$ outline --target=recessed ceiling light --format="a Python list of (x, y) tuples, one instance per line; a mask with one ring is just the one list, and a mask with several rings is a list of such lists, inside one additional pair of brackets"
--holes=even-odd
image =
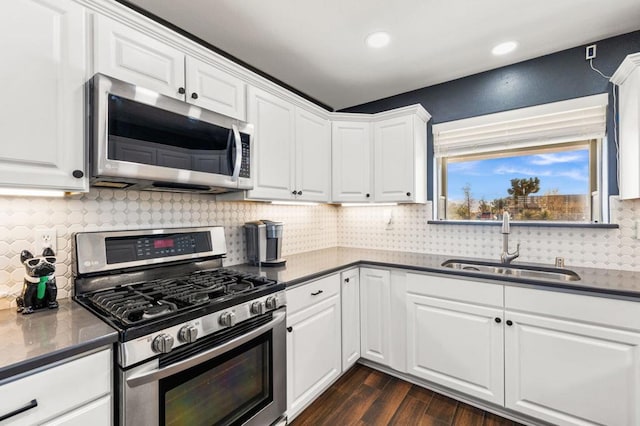
[(369, 47), (376, 48), (380, 48), (385, 46), (389, 44), (390, 40), (389, 34), (383, 31), (378, 31), (380, 32), (375, 32), (368, 35), (366, 39), (366, 42)]
[(517, 48), (518, 44), (518, 43), (514, 41), (509, 41), (496, 45), (492, 50), (492, 54), (497, 55), (503, 55), (511, 52)]

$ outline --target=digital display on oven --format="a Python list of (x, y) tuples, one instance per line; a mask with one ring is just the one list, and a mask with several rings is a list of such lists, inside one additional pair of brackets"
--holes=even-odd
[(155, 235), (151, 235), (128, 237), (121, 237), (107, 238), (105, 244), (107, 264), (123, 263), (142, 260), (161, 258), (209, 252), (212, 248), (211, 236), (209, 232), (190, 232), (188, 233)]
[(173, 248), (174, 246), (174, 240), (172, 239), (160, 239), (158, 240), (154, 240), (153, 244), (155, 249), (162, 248)]

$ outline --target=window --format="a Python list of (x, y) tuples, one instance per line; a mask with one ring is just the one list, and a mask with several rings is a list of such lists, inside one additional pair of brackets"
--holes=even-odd
[(446, 201), (444, 218), (451, 220), (500, 220), (505, 209), (514, 220), (545, 220), (571, 222), (589, 222), (592, 218), (592, 194), (597, 193), (597, 140), (592, 140), (538, 148), (500, 151), (489, 154), (444, 157), (441, 161), (441, 194)]
[(602, 194), (604, 169), (602, 154), (605, 136), (607, 94), (593, 96), (434, 125), (434, 143), (436, 163), (435, 179), (437, 194), (434, 210), (436, 217), (443, 220), (501, 220), (503, 211), (507, 210), (515, 221), (600, 222), (603, 210), (602, 201), (607, 198)]

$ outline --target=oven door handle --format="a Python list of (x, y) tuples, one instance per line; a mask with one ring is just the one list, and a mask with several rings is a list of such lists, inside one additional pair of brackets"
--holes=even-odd
[(220, 346), (215, 347), (199, 354), (168, 366), (150, 371), (134, 375), (126, 379), (127, 384), (131, 387), (135, 387), (162, 379), (178, 373), (218, 356), (243, 344), (251, 340), (265, 332), (284, 322), (286, 314), (284, 310), (273, 313), (273, 319), (269, 322), (243, 335), (229, 341)]

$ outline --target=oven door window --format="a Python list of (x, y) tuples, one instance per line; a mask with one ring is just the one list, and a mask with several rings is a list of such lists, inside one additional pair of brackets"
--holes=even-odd
[(203, 426), (237, 424), (242, 424), (273, 401), (272, 342), (271, 331), (231, 351), (179, 374), (160, 381), (160, 413), (161, 425), (178, 425)]

